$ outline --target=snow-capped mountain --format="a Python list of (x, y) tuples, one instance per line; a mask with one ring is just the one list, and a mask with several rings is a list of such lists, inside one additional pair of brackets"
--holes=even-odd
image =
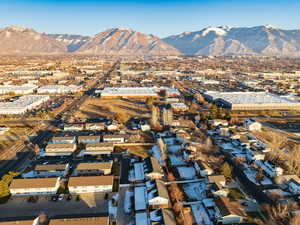
[(290, 56), (300, 56), (300, 30), (285, 30), (269, 25), (265, 26), (260, 26), (248, 28), (216, 27), (209, 27), (200, 31), (192, 32), (185, 32), (178, 35), (173, 35), (163, 39), (161, 39), (173, 46), (186, 55), (255, 55)]
[(70, 52), (74, 52), (77, 50), (83, 45), (91, 39), (91, 37), (87, 36), (76, 35), (66, 34), (48, 34), (48, 36), (55, 39), (60, 42), (67, 47), (69, 53)]
[(132, 29), (124, 28), (116, 28), (112, 29), (109, 29), (96, 35), (90, 40), (79, 48), (77, 52), (85, 54), (110, 55), (179, 55), (181, 54), (178, 50), (161, 40), (157, 37), (153, 35), (144, 34), (139, 32), (133, 31)]
[(7, 55), (16, 54), (42, 54), (63, 53), (67, 51), (66, 47), (62, 44), (54, 39), (50, 38), (46, 35), (38, 32), (30, 28), (23, 27), (17, 26), (11, 26), (1, 29), (0, 30), (0, 54), (2, 55), (9, 54)]

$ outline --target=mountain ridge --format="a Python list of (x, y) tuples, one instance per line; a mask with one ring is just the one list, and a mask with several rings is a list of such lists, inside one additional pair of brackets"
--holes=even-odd
[(247, 27), (234, 27), (224, 26), (214, 27), (210, 26), (198, 31), (184, 32), (166, 37), (161, 39), (154, 35), (141, 33), (129, 28), (113, 28), (100, 32), (93, 36), (87, 36), (72, 34), (47, 34), (38, 32), (31, 28), (19, 26), (11, 26), (0, 29), (0, 54), (63, 54), (67, 53), (78, 54), (105, 55), (143, 55), (147, 56), (156, 55), (160, 56), (181, 55), (225, 56), (238, 55), (269, 56), (283, 56), (300, 57), (300, 30), (295, 29), (291, 30), (286, 30), (270, 25)]

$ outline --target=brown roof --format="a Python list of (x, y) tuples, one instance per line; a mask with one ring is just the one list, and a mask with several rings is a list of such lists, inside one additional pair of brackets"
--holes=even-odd
[(16, 221), (4, 222), (0, 222), (0, 225), (33, 225), (33, 220), (21, 220), (23, 221), (19, 220), (21, 221)]
[(103, 138), (125, 138), (126, 136), (127, 135), (120, 134), (116, 134), (114, 135), (103, 135)]
[(226, 179), (224, 175), (212, 175), (208, 176), (208, 179), (210, 183), (225, 182), (226, 182)]
[(49, 225), (108, 225), (109, 223), (109, 218), (107, 217), (92, 217), (90, 218), (81, 218), (63, 219), (51, 219)]
[(10, 185), (10, 189), (14, 189), (31, 188), (40, 188), (55, 187), (57, 180), (57, 178), (33, 178), (31, 179), (13, 179), (13, 180)]
[(86, 140), (93, 139), (99, 139), (100, 141), (100, 136), (79, 136), (78, 139), (79, 142)]
[(163, 182), (164, 181), (162, 181), (158, 179), (156, 179), (155, 182), (158, 193), (158, 196), (168, 199), (169, 199), (169, 197), (167, 189)]
[[(69, 143), (65, 144), (49, 144), (47, 145), (45, 150), (46, 150), (47, 153), (47, 150), (51, 149), (55, 149), (55, 151), (59, 151), (63, 148), (71, 148), (69, 149), (73, 148), (72, 149), (77, 145), (73, 143)], [(62, 151), (67, 151), (67, 149), (65, 149)]]
[(220, 196), (221, 197), (216, 197), (215, 200), (216, 205), (218, 208), (222, 216), (235, 215), (239, 216), (244, 217), (246, 216), (244, 212), (244, 208), (239, 201), (232, 200), (226, 197)]
[(53, 137), (52, 140), (61, 140), (59, 141), (66, 140), (74, 140), (75, 138), (76, 137), (68, 136), (65, 136), (61, 137)]
[(67, 165), (68, 164), (51, 164), (47, 165), (36, 165), (34, 169), (34, 170), (39, 171), (50, 171), (65, 170), (65, 169)]
[(98, 162), (94, 163), (79, 163), (76, 168), (78, 170), (97, 170), (110, 169), (112, 166), (112, 162)]
[(173, 213), (171, 210), (167, 209), (162, 209), (163, 219), (164, 221), (164, 225), (175, 225), (177, 224)]
[(113, 183), (113, 176), (88, 176), (86, 177), (70, 177), (69, 180), (68, 186), (89, 186), (106, 185), (112, 185)]

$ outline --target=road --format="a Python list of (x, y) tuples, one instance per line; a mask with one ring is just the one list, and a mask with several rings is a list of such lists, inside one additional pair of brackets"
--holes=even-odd
[[(30, 163), (29, 156), (33, 155), (34, 145), (42, 143), (50, 137), (51, 131), (56, 129), (55, 125), (56, 126), (60, 124), (62, 115), (67, 114), (68, 119), (68, 113), (72, 113), (73, 111), (78, 110), (81, 105), (89, 96), (88, 92), (84, 92), (82, 96), (78, 99), (74, 99), (74, 101), (62, 111), (52, 120), (27, 120), (23, 118), (17, 120), (0, 122), (0, 125), (11, 125), (24, 124), (30, 127), (33, 127), (32, 133), (37, 133), (38, 135), (32, 141), (31, 139), (31, 144), (25, 144), (25, 140), (18, 142), (13, 146), (9, 149), (7, 149), (4, 153), (0, 155), (0, 177), (6, 173), (10, 171), (20, 171), (26, 167)], [(96, 88), (99, 82), (104, 82), (119, 65), (119, 61), (118, 61), (112, 65), (111, 69), (98, 80), (94, 81), (89, 90), (92, 90)], [(18, 157), (16, 153), (22, 153)], [(40, 125), (43, 124), (43, 126)]]

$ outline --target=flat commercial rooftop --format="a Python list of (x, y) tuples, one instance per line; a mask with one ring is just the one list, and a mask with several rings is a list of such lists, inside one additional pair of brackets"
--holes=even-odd
[(129, 96), (135, 97), (133, 96), (151, 96), (156, 97), (157, 95), (153, 88), (149, 87), (122, 87), (118, 88), (104, 88), (101, 92), (101, 96), (104, 97), (108, 97), (112, 96), (116, 97)]
[(232, 104), (253, 104), (282, 103), (300, 103), (296, 101), (283, 97), (266, 92), (207, 92), (204, 94), (211, 96), (214, 100), (218, 99), (222, 99)]

